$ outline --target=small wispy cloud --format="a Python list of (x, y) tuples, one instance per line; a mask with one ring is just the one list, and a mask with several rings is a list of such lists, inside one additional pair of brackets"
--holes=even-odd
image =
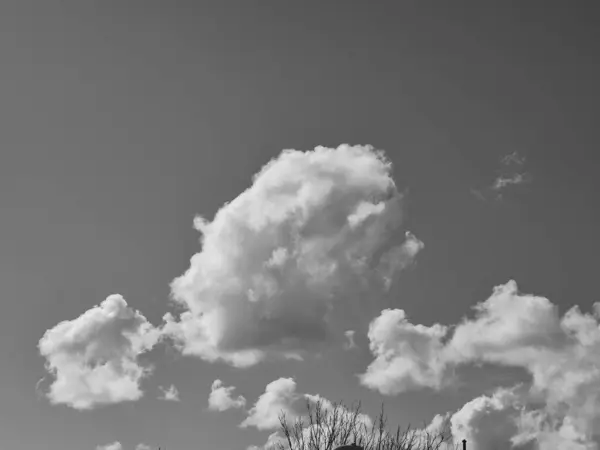
[(353, 330), (346, 330), (344, 334), (347, 340), (344, 346), (346, 350), (356, 349), (357, 347), (354, 337), (355, 335), (355, 331)]
[(529, 181), (528, 174), (524, 173), (515, 173), (509, 176), (500, 176), (495, 180), (492, 186), (493, 191), (499, 191), (510, 185), (517, 185), (525, 183)]
[(35, 385), (35, 390), (36, 394), (38, 397), (39, 398), (45, 397), (46, 395), (42, 387), (42, 385), (46, 380), (46, 376), (44, 376), (40, 378)]
[(136, 446), (136, 450), (152, 450), (150, 446), (146, 444), (142, 443), (141, 443)]
[(504, 156), (500, 160), (502, 167), (499, 175), (495, 180), (492, 186), (492, 190), (498, 192), (509, 186), (523, 184), (528, 182), (532, 179), (529, 174), (523, 170), (526, 160), (525, 156), (519, 155), (516, 151)]
[(170, 401), (180, 401), (179, 392), (177, 388), (173, 385), (172, 384), (169, 388), (159, 387), (161, 393), (158, 398), (161, 400)]
[(524, 165), (526, 161), (526, 157), (519, 155), (516, 151), (502, 157), (500, 161), (504, 165), (509, 166), (507, 165), (515, 164), (520, 166)]
[(471, 193), (481, 200), (486, 200), (492, 197), (497, 200), (501, 200), (503, 191), (510, 187), (525, 184), (531, 182), (532, 178), (530, 174), (523, 169), (526, 163), (526, 157), (516, 152), (512, 152), (500, 158), (500, 167), (498, 175), (490, 185), (480, 189), (471, 189)]
[(97, 446), (96, 449), (97, 450), (122, 450), (122, 446), (120, 442), (116, 441), (116, 442), (110, 444)]

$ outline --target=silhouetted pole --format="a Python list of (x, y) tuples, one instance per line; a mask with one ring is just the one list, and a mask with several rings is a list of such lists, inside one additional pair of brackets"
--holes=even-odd
[(467, 440), (465, 439), (462, 440), (463, 446), (463, 450), (466, 450), (466, 446)]

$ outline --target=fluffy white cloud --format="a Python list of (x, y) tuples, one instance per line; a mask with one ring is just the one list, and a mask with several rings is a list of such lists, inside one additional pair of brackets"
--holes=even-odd
[(176, 401), (174, 402), (180, 401), (179, 392), (177, 388), (173, 385), (169, 386), (171, 387), (165, 388), (161, 386), (159, 389), (161, 392), (161, 396), (160, 394), (159, 399), (167, 401)]
[(565, 343), (566, 336), (561, 328), (558, 310), (547, 298), (519, 294), (515, 281), (510, 281), (504, 285), (495, 287), (492, 295), (484, 302), (477, 304), (474, 308), (476, 315), (474, 319), (466, 319), (458, 325), (448, 346), (448, 358), (455, 361), (483, 360), (488, 362), (515, 365), (526, 365), (530, 360), (530, 356), (544, 349), (552, 349)]
[(113, 442), (115, 443), (105, 445), (103, 446), (98, 446), (97, 445), (96, 450), (122, 450), (122, 445), (119, 443), (121, 442)]
[(473, 450), (492, 448), (493, 442), (501, 448), (512, 445), (522, 448), (537, 448), (541, 450), (568, 449), (597, 449), (600, 441), (600, 402), (600, 303), (594, 303), (592, 313), (583, 313), (576, 305), (561, 317), (558, 308), (546, 298), (520, 293), (515, 282), (511, 281), (495, 288), (489, 299), (476, 305), (474, 317), (465, 319), (456, 326), (450, 339), (444, 342), (446, 331), (442, 326), (425, 327), (407, 323), (401, 310), (386, 310), (371, 324), (369, 336), (375, 359), (361, 379), (365, 384), (385, 394), (395, 394), (409, 387), (422, 386), (438, 388), (448, 369), (460, 364), (482, 363), (521, 368), (531, 375), (531, 383), (525, 387), (500, 390), (490, 396), (482, 396), (468, 403), (451, 417), (453, 433), (458, 440), (467, 437), (470, 441), (469, 448)]
[(140, 386), (141, 379), (150, 373), (150, 368), (141, 366), (137, 360), (138, 355), (151, 349), (157, 342), (160, 336), (160, 331), (153, 327), (142, 314), (130, 308), (121, 295), (111, 295), (99, 305), (92, 308), (73, 320), (67, 320), (46, 331), (39, 343), (40, 354), (46, 358), (46, 368), (55, 378), (47, 395), (53, 404), (65, 404), (76, 409), (90, 409), (98, 405), (137, 400), (143, 395)]
[(296, 417), (298, 413), (294, 405), (301, 397), (296, 391), (296, 382), (291, 378), (280, 378), (266, 385), (265, 391), (257, 400), (254, 405), (248, 412), (248, 416), (239, 426), (245, 428), (252, 426), (262, 430), (269, 430), (278, 428), (280, 424), (279, 418), (281, 413), (285, 413), (287, 417), (292, 419)]
[(447, 328), (438, 324), (429, 327), (421, 325), (413, 325), (406, 319), (405, 312), (399, 309), (385, 309), (369, 326), (368, 337), (370, 341), (370, 349), (375, 357), (374, 361), (369, 365), (366, 372), (360, 376), (361, 383), (386, 395), (392, 395), (424, 386), (435, 388), (440, 388), (444, 382), (444, 373), (446, 365), (442, 352), (443, 348), (442, 339), (447, 334)]
[(227, 387), (223, 385), (221, 380), (217, 379), (212, 383), (211, 390), (208, 401), (210, 410), (223, 411), (230, 409), (237, 409), (244, 408), (246, 404), (246, 400), (241, 394), (237, 397), (233, 397), (234, 386)]
[(600, 435), (581, 427), (580, 421), (567, 413), (554, 411), (546, 404), (539, 404), (524, 387), (520, 385), (510, 389), (501, 388), (488, 396), (484, 395), (471, 400), (450, 417), (452, 434), (455, 443), (467, 438), (469, 450), (486, 450), (492, 448), (512, 448), (520, 450), (597, 450), (600, 443)]
[(545, 404), (545, 412), (561, 422), (568, 418), (573, 428), (585, 434), (589, 439), (600, 424), (600, 331), (598, 323), (600, 316), (600, 303), (593, 304), (593, 314), (584, 313), (576, 306), (567, 311), (561, 319), (557, 307), (547, 299), (519, 293), (515, 282), (510, 282), (505, 285), (497, 287), (490, 298), (476, 307), (477, 314), (474, 319), (464, 321), (458, 325), (452, 339), (448, 344), (448, 359), (460, 362), (481, 361), (522, 368), (532, 375), (531, 393), (532, 397)]
[(468, 450), (479, 450), (511, 448), (517, 441), (512, 438), (520, 434), (519, 419), (522, 407), (519, 402), (519, 396), (511, 390), (502, 389), (489, 396), (478, 397), (465, 404), (462, 408), (451, 416), (450, 420), (452, 434), (456, 441), (468, 440)]
[(389, 287), (394, 275), (412, 261), (423, 245), (414, 235), (402, 233), (402, 199), (391, 176), (391, 165), (382, 153), (368, 146), (343, 145), (337, 148), (318, 147), (313, 151), (286, 150), (266, 165), (254, 178), (251, 187), (220, 209), (212, 221), (197, 216), (194, 227), (202, 233), (202, 250), (192, 257), (189, 269), (172, 283), (172, 298), (188, 310), (176, 318), (167, 314), (167, 331), (181, 346), (183, 352), (211, 361), (220, 359), (237, 366), (250, 366), (270, 355), (293, 357), (310, 347), (339, 335), (355, 320), (364, 317), (365, 308), (376, 308), (378, 296)]

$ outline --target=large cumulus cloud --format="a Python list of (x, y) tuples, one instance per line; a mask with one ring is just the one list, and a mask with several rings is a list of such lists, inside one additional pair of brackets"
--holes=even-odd
[(138, 400), (143, 394), (140, 388), (141, 379), (150, 373), (150, 368), (142, 366), (136, 357), (154, 347), (160, 336), (160, 332), (150, 324), (142, 314), (130, 308), (121, 295), (111, 295), (99, 305), (92, 308), (74, 320), (65, 320), (46, 332), (39, 342), (40, 353), (46, 358), (46, 368), (54, 378), (47, 395), (53, 404), (65, 404), (76, 409), (90, 409), (99, 405)]
[(363, 316), (367, 307), (388, 288), (396, 272), (411, 262), (423, 245), (415, 236), (402, 233), (402, 199), (392, 178), (390, 163), (382, 153), (368, 146), (343, 145), (337, 148), (318, 147), (308, 152), (286, 150), (262, 168), (249, 188), (219, 210), (212, 221), (197, 216), (194, 227), (202, 234), (202, 249), (192, 257), (189, 269), (172, 282), (172, 297), (187, 310), (177, 318), (168, 314), (166, 329), (180, 345), (184, 353), (196, 355), (210, 361), (220, 359), (237, 366), (250, 366), (270, 354), (295, 357), (312, 345), (326, 341), (348, 329), (344, 324)]

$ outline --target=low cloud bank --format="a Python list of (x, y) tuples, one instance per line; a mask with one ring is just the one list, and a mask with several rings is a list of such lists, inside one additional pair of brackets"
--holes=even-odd
[(412, 389), (423, 387), (439, 389), (445, 385), (449, 369), (461, 364), (485, 363), (525, 369), (531, 376), (531, 385), (498, 390), (492, 396), (482, 396), (468, 403), (449, 418), (457, 440), (467, 436), (472, 450), (488, 449), (493, 441), (499, 446), (512, 445), (527, 448), (535, 443), (542, 449), (597, 449), (600, 439), (600, 400), (600, 303), (594, 303), (591, 313), (583, 313), (576, 305), (560, 317), (558, 307), (543, 297), (520, 293), (514, 280), (495, 288), (491, 296), (474, 307), (474, 317), (465, 319), (451, 328), (438, 324), (430, 326), (410, 324), (402, 310), (384, 310), (369, 326), (370, 347), (375, 359), (360, 378), (364, 385), (387, 395), (393, 395)]

